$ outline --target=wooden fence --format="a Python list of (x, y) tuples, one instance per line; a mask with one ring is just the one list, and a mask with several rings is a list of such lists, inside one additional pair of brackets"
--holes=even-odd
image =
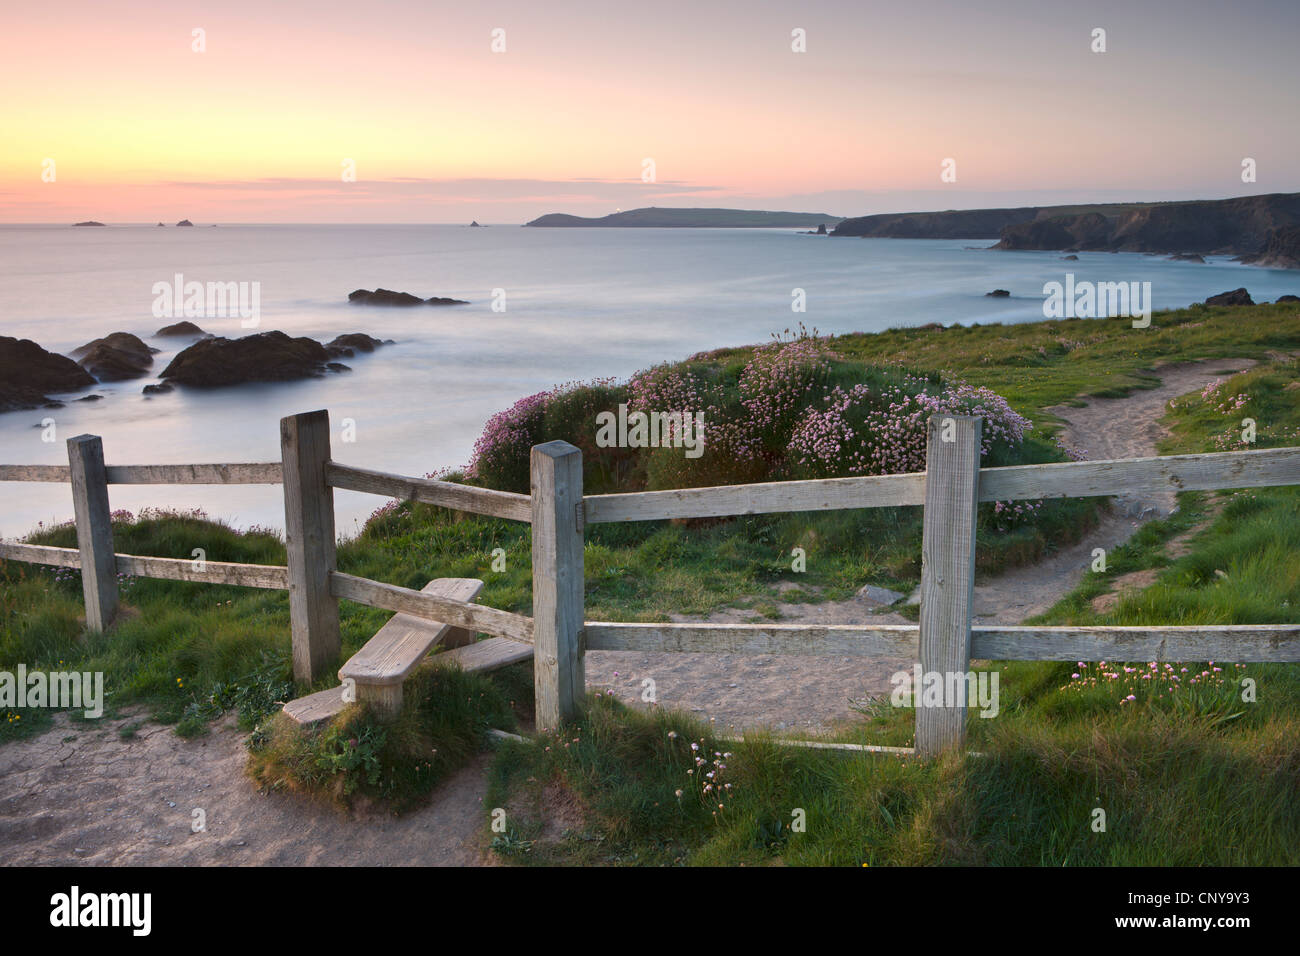
[[(0, 481), (70, 482), (79, 544), (77, 550), (0, 542), (0, 558), (82, 569), (88, 631), (105, 631), (118, 608), (116, 573), (289, 591), (294, 675), (312, 681), (339, 664), (338, 600), (343, 599), (534, 645), (537, 726), (553, 728), (576, 714), (585, 690), (584, 654), (596, 650), (914, 658), (925, 674), (966, 675), (973, 660), (1300, 662), (1300, 625), (1264, 625), (1096, 627), (971, 626), (978, 502), (1097, 496), (1160, 490), (1207, 490), (1300, 484), (1300, 448), (989, 468), (979, 468), (982, 421), (974, 417), (936, 416), (930, 420), (925, 473), (583, 496), (581, 451), (562, 441), (533, 447), (529, 496), (395, 475), (342, 464), (331, 458), (328, 413), (321, 410), (282, 419), (280, 463), (105, 466), (101, 439), (84, 434), (68, 441), (69, 466), (0, 465)], [(648, 624), (583, 621), (584, 530), (597, 523), (911, 505), (924, 507), (920, 619), (917, 625)], [(336, 487), (529, 523), (532, 531), (533, 614), (532, 618), (341, 573), (336, 568), (333, 493)], [(284, 484), (287, 565), (280, 567), (118, 554), (114, 551), (108, 497), (110, 484), (233, 484)], [(940, 706), (916, 706), (916, 752), (927, 755), (964, 743), (966, 716), (965, 700), (946, 699)]]

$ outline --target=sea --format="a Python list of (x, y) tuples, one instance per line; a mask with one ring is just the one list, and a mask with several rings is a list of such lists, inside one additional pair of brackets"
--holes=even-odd
[[(110, 224), (104, 228), (57, 225), (0, 225), (0, 334), (30, 339), (63, 354), (112, 331), (132, 332), (159, 349), (153, 368), (157, 374), (188, 341), (153, 337), (155, 330), (186, 316), (159, 316), (159, 283), (257, 283), (257, 326), (237, 314), (190, 318), (210, 333), (230, 337), (275, 329), (324, 341), (357, 330), (395, 343), (346, 361), (350, 371), (299, 382), (143, 395), (157, 375), (62, 396), (63, 408), (0, 413), (0, 463), (66, 464), (65, 438), (86, 433), (100, 435), (110, 464), (277, 461), (280, 417), (328, 408), (333, 426), (333, 458), (341, 462), (415, 477), (467, 463), (486, 419), (526, 395), (569, 381), (627, 377), (641, 369), (710, 349), (764, 342), (799, 323), (828, 335), (937, 323), (1025, 322), (1043, 319), (1044, 285), (1050, 282), (1149, 282), (1155, 309), (1179, 308), (1245, 285), (1258, 302), (1300, 292), (1300, 272), (1254, 268), (1213, 256), (1204, 265), (1136, 254), (1080, 253), (1074, 262), (1055, 252), (988, 250), (989, 240), (906, 240), (831, 238), (770, 229), (521, 228), (517, 225), (197, 225), (192, 228)], [(114, 486), (109, 489), (113, 509), (199, 508), (238, 527), (284, 527), (282, 496), (275, 486)], [(0, 537), (14, 538), (73, 515), (69, 487), (60, 484), (8, 483), (0, 496)], [(460, 307), (387, 308), (349, 304), (350, 291), (375, 287), (469, 300)], [(336, 492), (337, 530), (353, 536), (382, 500), (359, 492)], [(1009, 298), (986, 297), (993, 288), (1009, 290)]]

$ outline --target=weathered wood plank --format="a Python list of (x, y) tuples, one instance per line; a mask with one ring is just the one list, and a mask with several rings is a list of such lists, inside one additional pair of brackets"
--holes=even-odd
[(1300, 484), (1300, 447), (1245, 451), (1032, 465), (982, 469), (980, 475), (980, 501), (1099, 496), (1157, 491), (1215, 490)]
[(281, 484), (283, 479), (283, 467), (281, 462), (269, 463), (216, 463), (107, 466), (107, 476), (109, 484)]
[[(915, 748), (817, 741), (811, 741), (783, 738), (764, 738), (762, 742), (782, 746), (810, 749), (874, 753), (909, 756), (916, 754)], [(721, 741), (744, 744), (751, 742), (742, 736), (727, 735), (716, 738)]]
[(333, 687), (287, 702), (282, 711), (291, 719), (301, 725), (308, 725), (333, 718), (343, 710), (349, 703), (343, 699), (343, 687)]
[(22, 465), (0, 464), (0, 481), (21, 481), (63, 483), (70, 481), (70, 474), (69, 467), (65, 465)]
[(916, 659), (918, 647), (918, 626), (912, 625), (819, 625), (774, 624), (746, 625), (695, 623), (672, 624), (585, 622), (583, 631), (586, 650), (616, 650), (650, 652), (715, 653), (763, 655), (772, 654), (806, 656), (854, 656)]
[(14, 543), (0, 542), (0, 558), (38, 564), (61, 567), (80, 568), (80, 549), (60, 548)]
[(578, 523), (578, 510), (582, 502), (582, 451), (567, 442), (553, 441), (531, 448), (530, 475), (532, 538), (535, 709), (538, 728), (553, 729), (576, 717), (585, 694), (585, 664), (580, 640), (583, 624), (584, 578), (584, 548), (582, 531)]
[(429, 660), (440, 666), (454, 665), (467, 672), (487, 672), (530, 659), (534, 654), (534, 647), (503, 638), (489, 638), (472, 644), (434, 654)]
[[(369, 641), (339, 669), (339, 679), (353, 678), (359, 685), (400, 685), (419, 664), (434, 646), (440, 643), (450, 631), (457, 630), (452, 625), (399, 613), (383, 625)], [(432, 580), (420, 592), (435, 595), (457, 602), (472, 602), (482, 590), (483, 581), (458, 577)]]
[(202, 560), (116, 554), (116, 570), (122, 573), (161, 579), (186, 581), (199, 583), (231, 585), (276, 590), (289, 590), (288, 567)]
[(485, 606), (454, 601), (435, 595), (350, 575), (335, 571), (330, 576), (332, 594), (337, 598), (404, 613), (530, 644), (533, 639), (533, 622), (527, 617)]
[(1209, 661), (1239, 663), (1276, 662), (1300, 662), (1300, 625), (1101, 626), (1085, 627), (1051, 626), (1002, 626), (992, 625), (973, 628), (971, 656), (987, 660), (1040, 660), (1063, 661), (1164, 662)]
[[(1114, 661), (1163, 662), (1212, 660), (1235, 663), (1300, 661), (1300, 625), (1096, 626), (1092, 627), (987, 625), (972, 627), (971, 657), (988, 660)], [(815, 656), (846, 656), (919, 659), (919, 628), (915, 625), (660, 624), (585, 622), (584, 639), (586, 650)]]
[(283, 418), (280, 422), (286, 527), (286, 542), (294, 676), (301, 681), (313, 681), (329, 671), (339, 656), (341, 644), (337, 601), (331, 591), (330, 576), (336, 566), (336, 551), (333, 492), (325, 480), (325, 466), (330, 456), (329, 414), (323, 410)]
[(586, 523), (712, 517), (736, 515), (918, 505), (924, 502), (925, 477), (923, 472), (893, 475), (762, 483), (589, 496), (582, 499)]
[[(943, 675), (946, 687), (948, 675), (968, 673), (969, 668), (976, 537), (977, 506), (980, 478), (982, 419), (970, 416), (935, 415), (928, 421), (927, 471), (922, 546), (922, 566), (918, 653), (921, 673)], [(914, 694), (917, 752), (929, 756), (964, 743), (966, 711), (965, 700), (943, 700), (939, 706), (925, 706), (919, 694)]]
[(98, 436), (82, 435), (67, 440), (71, 486), (80, 557), (87, 630), (98, 633), (109, 629), (117, 612), (119, 600), (113, 539), (102, 443)]
[(531, 521), (531, 509), (528, 496), (431, 479), (421, 479), (397, 475), (330, 462), (326, 470), (327, 480), (333, 487), (441, 506), (461, 511), (526, 522)]

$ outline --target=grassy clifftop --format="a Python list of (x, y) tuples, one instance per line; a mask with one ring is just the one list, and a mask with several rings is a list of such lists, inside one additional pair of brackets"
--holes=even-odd
[[(504, 857), (521, 861), (1117, 864), (1298, 863), (1300, 808), (1288, 796), (1300, 788), (1300, 685), (1295, 666), (1188, 664), (1197, 689), (1178, 698), (1124, 685), (1133, 675), (1049, 664), (1002, 665), (1002, 718), (972, 721), (972, 742), (987, 758), (927, 765), (891, 758), (795, 751), (762, 740), (728, 744), (682, 715), (629, 712), (606, 698), (594, 698), (570, 748), (509, 745), (496, 763), (488, 806), (540, 806), (559, 789), (582, 808), (583, 826), (557, 842), (522, 814), (496, 845)], [(123, 582), (128, 612), (111, 634), (82, 641), (80, 588), (75, 573), (0, 561), (0, 667), (103, 670), (110, 712), (131, 704), (186, 734), (202, 733), (217, 714), (236, 710), (259, 752), (258, 780), (343, 797), (360, 793), (406, 806), (482, 743), (483, 728), (525, 718), (529, 676), (524, 670), (465, 682), (421, 679), (429, 701), (390, 734), (360, 712), (313, 740), (279, 738), (267, 719), (295, 689), (290, 678), (287, 600), (283, 593), (144, 579)], [(853, 388), (892, 368), (929, 383), (962, 380), (1005, 396), (1011, 410), (1032, 420), (1036, 442), (1051, 432), (1050, 405), (1151, 386), (1153, 365), (1194, 358), (1256, 358), (1264, 364), (1172, 407), (1168, 451), (1224, 451), (1247, 413), (1258, 422), (1258, 446), (1300, 444), (1300, 372), (1289, 354), (1300, 349), (1300, 311), (1293, 304), (1158, 312), (1147, 330), (1118, 319), (900, 330), (837, 337), (825, 387)], [(588, 529), (586, 603), (593, 619), (664, 620), (670, 612), (696, 617), (728, 604), (765, 616), (791, 575), (787, 556), (796, 544), (818, 555), (782, 602), (844, 597), (868, 581), (904, 589), (916, 581), (920, 522), (915, 509), (755, 517), (714, 522), (598, 526)], [(1152, 525), (1050, 614), (1051, 621), (1086, 623), (1290, 622), (1300, 619), (1300, 497), (1290, 488), (1236, 495), (1184, 497), (1179, 516)], [(483, 604), (527, 613), (531, 604), (528, 528), (420, 505), (398, 504), (382, 508), (359, 536), (339, 548), (340, 570), (415, 588), (440, 575), (484, 578)], [(114, 531), (123, 551), (185, 558), (202, 546), (211, 560), (283, 563), (283, 544), (273, 532), (234, 532), (201, 514), (116, 515)], [(744, 401), (742, 375), (770, 346), (710, 352), (669, 368), (721, 387), (721, 405)], [(982, 534), (985, 561), (1030, 560), (1055, 531), (1037, 516), (1016, 529)], [(717, 818), (687, 776), (691, 740), (725, 763), (734, 794)], [(895, 745), (910, 743), (912, 712), (883, 705), (841, 739)], [(344, 654), (354, 652), (387, 619), (384, 611), (342, 604)], [(0, 741), (47, 727), (47, 711), (3, 714)], [(1139, 571), (1144, 584), (1107, 605), (1093, 601)], [(73, 546), (73, 529), (59, 526), (31, 536), (38, 543)], [(649, 481), (649, 470), (610, 467), (610, 483)], [(1105, 837), (1088, 828), (1098, 805), (1112, 822)], [(1240, 677), (1257, 682), (1257, 702), (1241, 702)], [(412, 754), (432, 749), (444, 756), (417, 766)], [(794, 808), (805, 811), (806, 831), (790, 829)], [(506, 553), (506, 571), (491, 570), (497, 548)], [(1189, 531), (1179, 557), (1166, 544)]]

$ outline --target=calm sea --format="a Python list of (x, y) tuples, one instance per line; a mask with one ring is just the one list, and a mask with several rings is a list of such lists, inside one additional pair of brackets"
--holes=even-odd
[[(142, 396), (147, 379), (96, 387), (103, 399), (57, 409), (0, 414), (0, 463), (67, 463), (63, 439), (85, 432), (102, 435), (109, 464), (278, 460), (278, 419), (296, 412), (328, 407), (335, 425), (336, 460), (414, 476), (465, 463), (486, 418), (522, 396), (562, 382), (604, 376), (625, 377), (639, 369), (707, 349), (760, 342), (801, 320), (827, 334), (900, 326), (1041, 319), (1043, 285), (1072, 271), (1079, 281), (1151, 281), (1155, 309), (1182, 307), (1218, 292), (1246, 285), (1258, 301), (1300, 291), (1300, 273), (1246, 267), (1218, 258), (1204, 265), (1129, 254), (1084, 253), (1067, 263), (1057, 253), (984, 251), (970, 241), (825, 239), (783, 230), (530, 229), (517, 227), (261, 225), (157, 229), (151, 225), (76, 229), (65, 226), (0, 226), (0, 334), (34, 339), (48, 349), (65, 352), (112, 331), (132, 331), (163, 350), (155, 359), (159, 373), (183, 343), (148, 337), (171, 319), (155, 319), (153, 284), (182, 273), (187, 281), (260, 282), (260, 326), (246, 330), (237, 318), (194, 319), (211, 333), (233, 337), (271, 328), (327, 340), (342, 332), (363, 331), (397, 344), (347, 362), (353, 371), (307, 382)], [(274, 487), (111, 487), (112, 507), (197, 506), (239, 525), (283, 525), (282, 498)], [(38, 524), (72, 516), (67, 486), (7, 483), (0, 499), (0, 536), (22, 536)], [(470, 300), (462, 307), (394, 309), (351, 306), (349, 291), (377, 287)], [(337, 494), (338, 531), (351, 535), (380, 499), (342, 491)], [(344, 417), (355, 421), (355, 443), (342, 443), (338, 425)], [(55, 419), (57, 442), (44, 442), (41, 420)], [(806, 313), (790, 309), (795, 288), (805, 290)], [(504, 290), (505, 311), (493, 311), (494, 290)], [(994, 287), (1012, 291), (1010, 299), (985, 298)]]

